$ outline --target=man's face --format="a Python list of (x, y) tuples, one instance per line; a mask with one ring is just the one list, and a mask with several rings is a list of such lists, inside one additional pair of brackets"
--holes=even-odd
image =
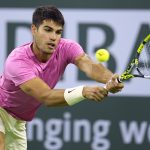
[(33, 24), (31, 28), (32, 30), (33, 38), (34, 44), (33, 42), (34, 47), (34, 51), (36, 51), (36, 53), (44, 54), (44, 55), (46, 54), (51, 56), (58, 44), (62, 34), (63, 28), (61, 25), (59, 25), (55, 22), (51, 20), (44, 20), (43, 22), (38, 28), (34, 25)]

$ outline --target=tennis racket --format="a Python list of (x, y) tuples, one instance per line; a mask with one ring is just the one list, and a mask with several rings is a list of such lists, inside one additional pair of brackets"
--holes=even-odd
[(121, 75), (118, 79), (118, 82), (122, 82), (129, 79), (136, 77), (145, 78), (150, 79), (150, 34), (148, 34), (140, 44), (136, 52), (135, 56), (130, 63), (127, 68)]

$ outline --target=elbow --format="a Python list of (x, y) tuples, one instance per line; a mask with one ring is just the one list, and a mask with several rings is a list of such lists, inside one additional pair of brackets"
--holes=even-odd
[(52, 105), (47, 99), (43, 99), (42, 104), (47, 107), (51, 107)]
[(91, 78), (93, 76), (91, 72), (87, 72), (85, 73), (88, 78)]
[(40, 101), (44, 106), (49, 107), (55, 106), (55, 105), (52, 100), (49, 99), (45, 97), (43, 97), (43, 99), (42, 97)]
[(45, 106), (48, 107), (55, 106), (54, 101), (55, 100), (51, 99), (51, 96), (41, 96), (40, 99), (41, 103)]
[(41, 94), (40, 95), (38, 98), (41, 103), (42, 104), (46, 106), (51, 106), (52, 104), (51, 100), (52, 102), (51, 97), (51, 92), (49, 89), (46, 93), (46, 91)]

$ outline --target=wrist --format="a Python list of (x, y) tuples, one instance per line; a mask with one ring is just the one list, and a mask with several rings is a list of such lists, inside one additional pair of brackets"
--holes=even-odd
[(85, 98), (83, 94), (83, 92), (84, 86), (82, 85), (83, 86), (78, 86), (73, 88), (69, 88), (65, 90), (64, 94), (64, 98), (68, 104), (69, 106), (70, 104), (70, 106), (80, 102), (84, 100)]

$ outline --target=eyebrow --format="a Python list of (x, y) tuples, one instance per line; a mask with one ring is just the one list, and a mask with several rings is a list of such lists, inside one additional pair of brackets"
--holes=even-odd
[(51, 28), (51, 27), (46, 25), (43, 27)]
[[(48, 28), (53, 29), (52, 27), (45, 25), (44, 28)], [(63, 29), (58, 29), (58, 31), (63, 31)]]

